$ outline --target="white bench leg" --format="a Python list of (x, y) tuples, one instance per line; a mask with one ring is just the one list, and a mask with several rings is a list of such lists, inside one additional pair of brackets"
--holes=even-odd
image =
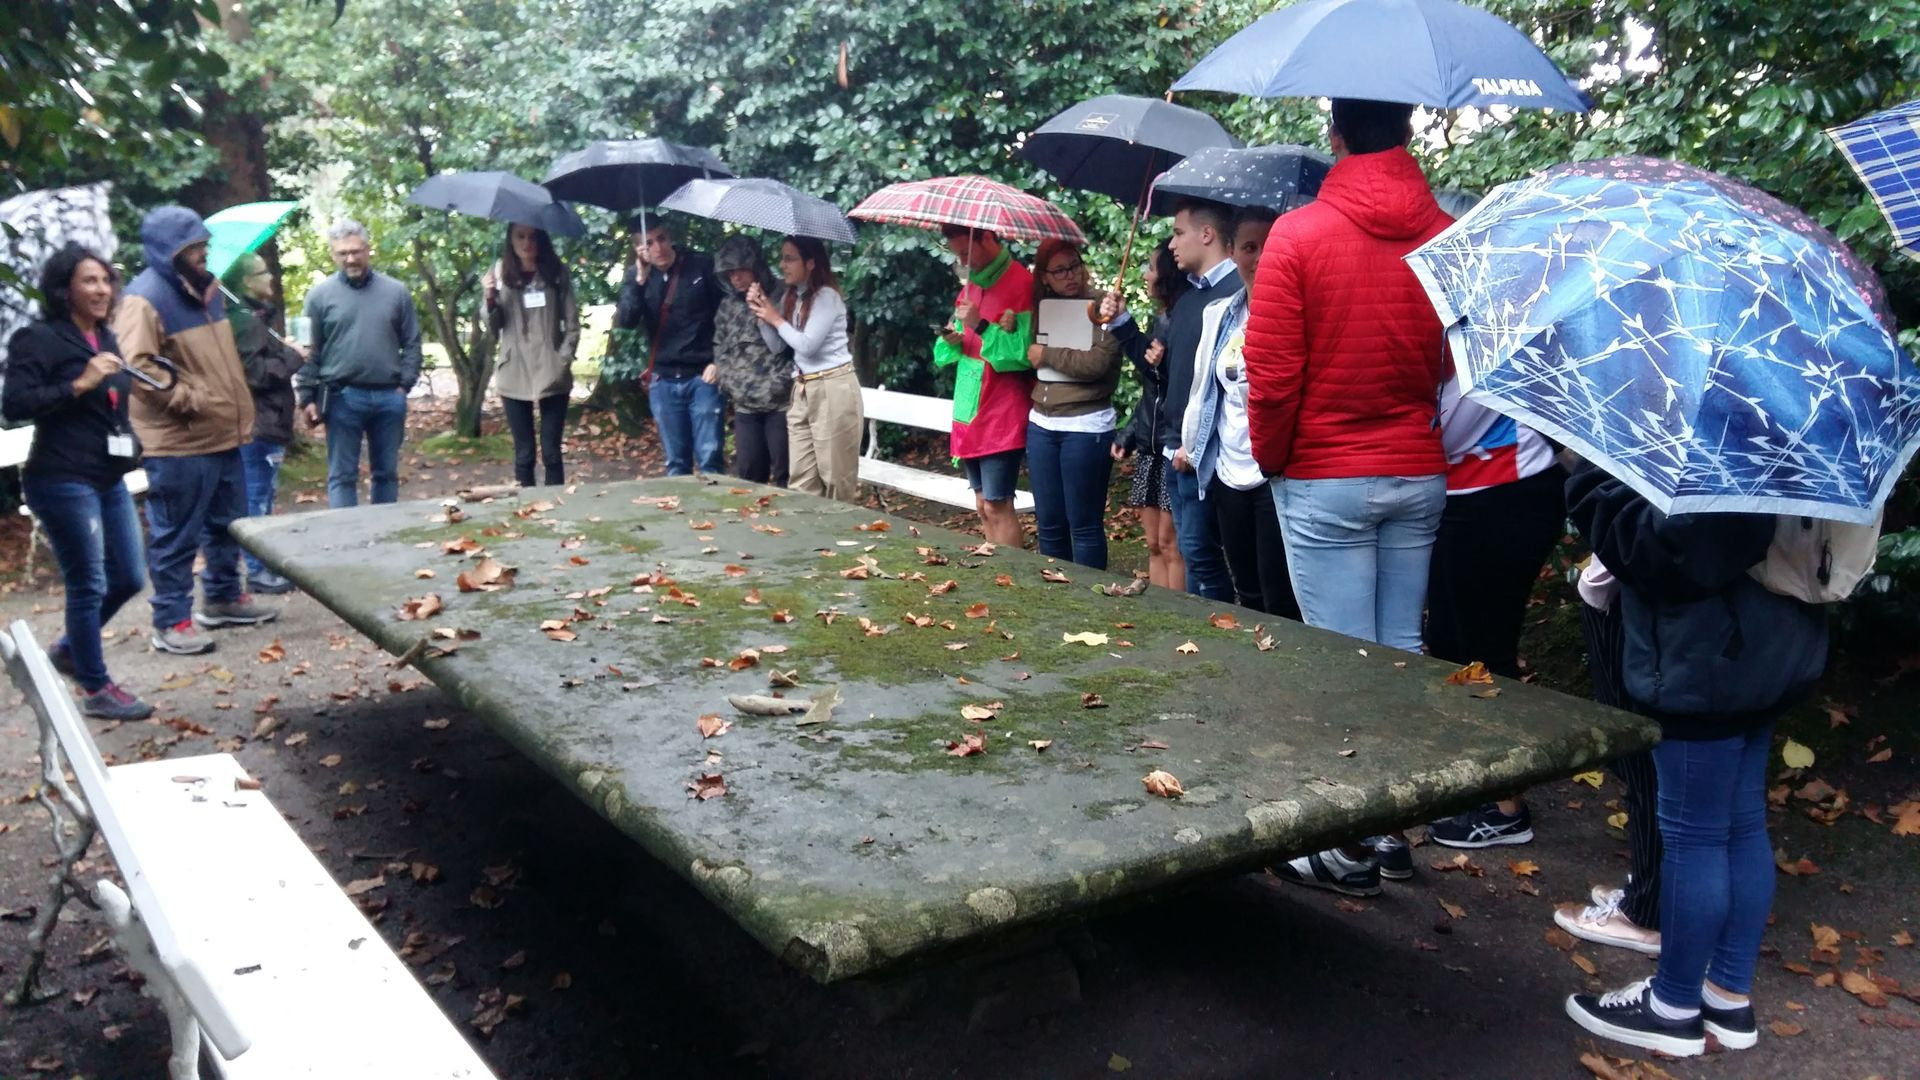
[(172, 1043), (168, 1064), (168, 1080), (200, 1080), (199, 1061), (201, 1040), (199, 1024), (184, 997), (159, 963), (145, 926), (132, 912), (130, 900), (122, 890), (111, 881), (103, 879), (95, 884), (94, 896), (108, 921), (115, 944), (132, 969), (145, 978), (144, 992), (159, 1002), (169, 1021)]
[(48, 877), (46, 900), (37, 913), (28, 937), (29, 953), (19, 983), (6, 999), (12, 1007), (35, 1004), (58, 996), (57, 992), (43, 992), (38, 983), (46, 959), (49, 938), (56, 925), (59, 914), (70, 897), (93, 903), (72, 876), (74, 864), (84, 856), (94, 837), (96, 828), (84, 805), (64, 779), (62, 751), (51, 727), (42, 716), (39, 723), (43, 769), (42, 783), (35, 792), (36, 799), (50, 816), (57, 860)]

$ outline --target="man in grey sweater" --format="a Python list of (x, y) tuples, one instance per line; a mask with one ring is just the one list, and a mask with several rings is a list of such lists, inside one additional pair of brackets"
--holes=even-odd
[(370, 239), (365, 225), (344, 217), (328, 231), (331, 253), (339, 272), (314, 285), (305, 299), (305, 313), (312, 323), (311, 359), (296, 378), (297, 399), (310, 426), (325, 423), (328, 449), (328, 497), (331, 508), (356, 506), (361, 444), (365, 440), (371, 475), (371, 501), (377, 505), (398, 500), (398, 453), (404, 434), (408, 395), (421, 374), (421, 343), (417, 314), (409, 290), (397, 281), (370, 269)]

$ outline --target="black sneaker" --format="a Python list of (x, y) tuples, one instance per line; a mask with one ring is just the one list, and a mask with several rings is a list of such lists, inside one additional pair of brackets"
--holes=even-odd
[(1358, 861), (1348, 858), (1336, 848), (1297, 858), (1271, 868), (1271, 872), (1283, 880), (1309, 887), (1325, 889), (1351, 896), (1375, 896), (1381, 894), (1380, 875), (1377, 858)]
[(1575, 994), (1566, 998), (1565, 1009), (1570, 1018), (1592, 1034), (1643, 1049), (1657, 1051), (1677, 1057), (1699, 1056), (1705, 1049), (1705, 1028), (1701, 1014), (1682, 1020), (1667, 1020), (1651, 1010), (1651, 976), (1616, 990), (1599, 995)]
[(1751, 1003), (1732, 1009), (1719, 1009), (1703, 1001), (1702, 1006), (1702, 1018), (1705, 1031), (1715, 1037), (1723, 1047), (1730, 1049), (1746, 1049), (1757, 1045), (1757, 1025)]
[(1381, 835), (1368, 838), (1368, 842), (1374, 853), (1379, 875), (1383, 878), (1399, 881), (1410, 880), (1413, 876), (1414, 868), (1410, 845), (1403, 839), (1390, 835)]
[(56, 644), (47, 651), (49, 662), (56, 672), (69, 679), (75, 679), (77, 674), (69, 647), (64, 642)]
[(249, 573), (248, 586), (252, 592), (267, 595), (284, 595), (293, 592), (296, 588), (291, 580), (269, 569), (263, 568), (259, 573)]
[(86, 716), (103, 719), (125, 721), (137, 721), (147, 719), (154, 711), (153, 706), (138, 699), (114, 683), (109, 683), (103, 687), (84, 696), (81, 709)]
[(1516, 815), (1507, 815), (1500, 812), (1496, 804), (1487, 804), (1476, 809), (1430, 824), (1429, 837), (1436, 843), (1447, 847), (1474, 849), (1503, 845), (1517, 845), (1531, 842), (1534, 838), (1529, 810), (1523, 804)]

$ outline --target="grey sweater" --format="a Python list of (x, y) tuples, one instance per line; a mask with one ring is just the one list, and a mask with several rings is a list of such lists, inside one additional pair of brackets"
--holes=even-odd
[(303, 405), (316, 401), (320, 385), (411, 389), (417, 381), (421, 370), (421, 339), (416, 311), (409, 290), (391, 277), (371, 270), (362, 284), (354, 285), (339, 271), (318, 283), (306, 296), (305, 313), (312, 321), (314, 340), (310, 361), (295, 378), (299, 401)]

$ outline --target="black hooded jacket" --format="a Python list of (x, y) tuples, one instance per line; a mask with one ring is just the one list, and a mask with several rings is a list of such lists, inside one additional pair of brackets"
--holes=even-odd
[(643, 287), (638, 281), (634, 266), (630, 262), (616, 301), (615, 326), (624, 329), (640, 328), (647, 334), (654, 375), (675, 379), (700, 375), (713, 358), (713, 337), (716, 312), (724, 293), (711, 259), (703, 253), (681, 247), (672, 267), (664, 271), (654, 268)]

